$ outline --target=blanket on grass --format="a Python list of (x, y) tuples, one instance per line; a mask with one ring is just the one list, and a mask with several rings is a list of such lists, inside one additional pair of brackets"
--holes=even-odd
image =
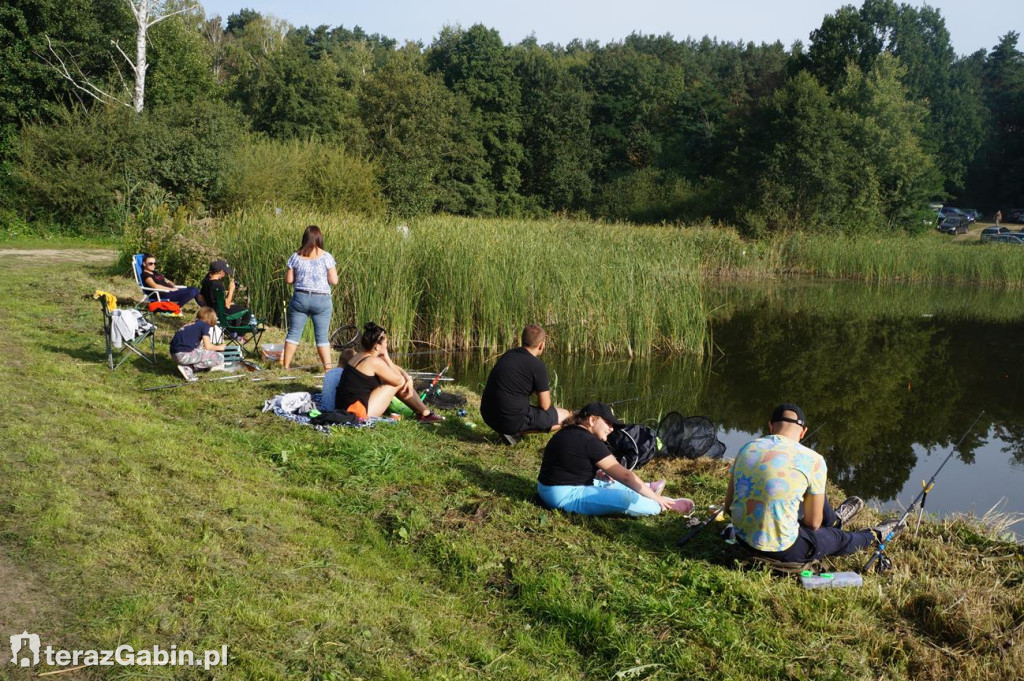
[[(296, 393), (281, 393), (265, 401), (262, 412), (271, 412), (283, 418), (301, 425), (310, 426), (318, 431), (326, 433), (331, 433), (331, 425), (318, 425), (313, 423), (309, 413), (314, 410), (319, 411), (322, 404), (322, 393), (311, 393), (300, 392)], [(350, 424), (336, 424), (349, 427), (360, 428), (372, 427), (379, 423), (392, 424), (397, 423), (395, 419), (376, 417), (371, 417), (364, 420), (358, 420)]]

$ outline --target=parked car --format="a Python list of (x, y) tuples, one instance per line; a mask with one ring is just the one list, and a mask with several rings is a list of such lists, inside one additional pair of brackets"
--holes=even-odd
[(968, 217), (971, 222), (975, 222), (982, 217), (981, 213), (977, 209), (969, 208), (967, 209), (963, 209), (964, 214)]
[(1018, 222), (1024, 222), (1024, 209), (1014, 208), (1007, 211), (1005, 220), (1009, 221)]
[[(966, 219), (969, 223), (975, 221), (976, 217), (972, 215), (965, 210), (948, 206), (944, 206), (939, 212), (940, 218), (951, 217), (960, 217)], [(976, 216), (977, 211), (974, 212)]]
[(982, 230), (980, 237), (982, 242), (987, 242), (992, 240), (997, 236), (1007, 234), (1011, 231), (1008, 228), (1001, 226), (999, 227), (987, 227)]
[(969, 225), (967, 218), (956, 216), (951, 216), (943, 219), (938, 228), (940, 232), (948, 234), (967, 234)]
[(989, 240), (992, 243), (1003, 243), (1024, 244), (1024, 236), (1018, 233), (1008, 233), (1004, 234), (993, 234)]

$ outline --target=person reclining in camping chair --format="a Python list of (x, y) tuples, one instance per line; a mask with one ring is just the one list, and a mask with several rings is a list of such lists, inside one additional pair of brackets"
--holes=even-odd
[[(546, 348), (547, 336), (543, 328), (536, 324), (530, 324), (524, 328), (521, 338), (522, 346), (506, 352), (499, 358), (489, 375), (481, 399), (480, 413), (485, 423), (503, 437), (508, 444), (515, 444), (521, 435), (530, 432), (544, 432), (555, 431), (570, 414), (568, 410), (556, 407), (552, 403), (547, 369), (540, 357)], [(532, 405), (530, 399), (533, 394), (537, 394), (537, 406)]]
[(807, 433), (804, 414), (800, 407), (787, 403), (777, 407), (770, 416), (769, 435), (745, 444), (733, 463), (724, 508), (731, 516), (739, 545), (747, 549), (753, 556), (780, 563), (806, 564), (830, 555), (848, 555), (876, 543), (889, 532), (897, 521), (888, 521), (873, 528), (850, 532), (842, 528), (865, 504), (859, 497), (850, 497), (834, 510), (826, 496), (827, 464), (821, 455), (799, 442)]
[[(213, 308), (216, 312), (219, 325), (228, 336), (239, 341), (241, 347), (252, 345), (251, 351), (255, 353), (260, 338), (265, 329), (262, 323), (245, 307), (234, 303), (235, 283), (233, 277), (233, 269), (222, 259), (211, 261), (208, 273), (201, 283), (199, 301), (204, 306)], [(225, 289), (225, 279), (228, 285)]]
[(178, 285), (161, 273), (156, 270), (156, 257), (147, 253), (142, 255), (140, 278), (143, 291), (150, 300), (171, 301), (182, 307), (198, 297), (200, 291), (196, 288)]

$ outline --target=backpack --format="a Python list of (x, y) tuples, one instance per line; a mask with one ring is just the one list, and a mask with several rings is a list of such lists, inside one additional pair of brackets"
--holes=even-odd
[(661, 442), (653, 429), (639, 424), (628, 424), (612, 431), (607, 440), (608, 445), (611, 449), (612, 453), (621, 465), (630, 470), (641, 467), (652, 459), (663, 454)]

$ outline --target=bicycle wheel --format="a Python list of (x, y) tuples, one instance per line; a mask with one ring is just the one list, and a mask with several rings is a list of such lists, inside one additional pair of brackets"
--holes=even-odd
[(353, 347), (357, 343), (360, 334), (358, 328), (352, 324), (348, 324), (338, 328), (330, 335), (329, 340), (331, 348), (336, 351), (341, 351)]

